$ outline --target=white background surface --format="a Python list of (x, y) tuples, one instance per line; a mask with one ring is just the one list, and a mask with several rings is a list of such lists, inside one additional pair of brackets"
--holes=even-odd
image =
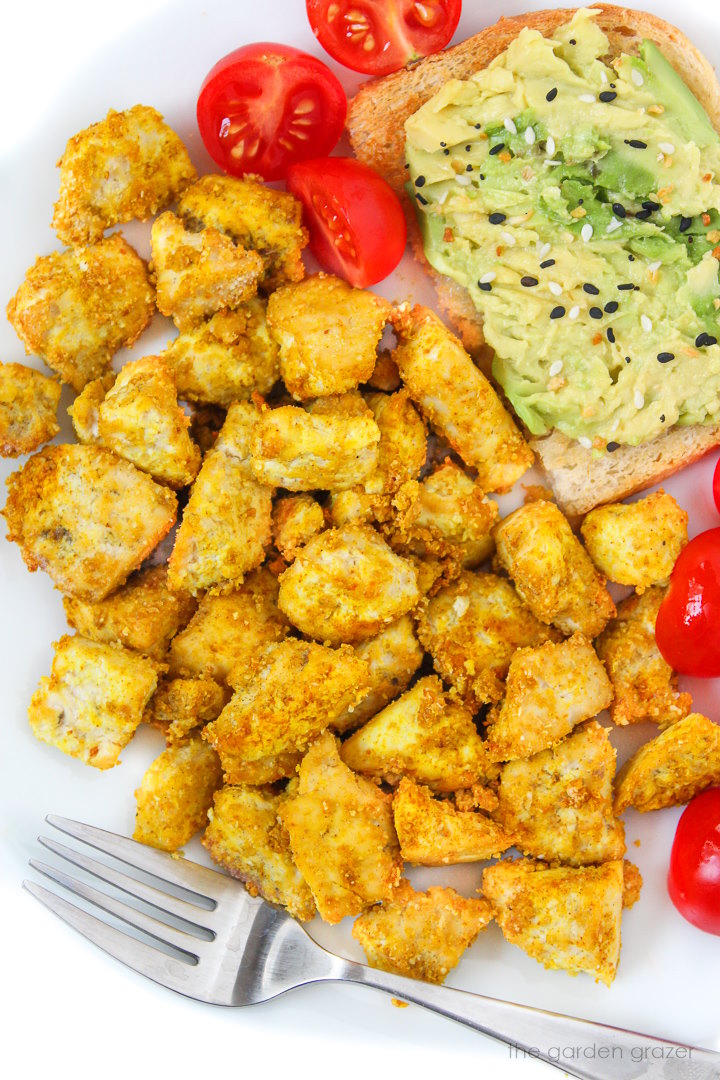
[[(291, 1070), (293, 1076), (439, 1075), (443, 1073), (514, 1078), (558, 1075), (543, 1065), (509, 1059), (507, 1049), (415, 1008), (395, 1010), (384, 996), (350, 987), (309, 988), (255, 1009), (226, 1011), (198, 1005), (154, 986), (86, 944), (19, 888), (29, 856), (43, 854), (34, 840), (46, 812), (58, 812), (127, 833), (132, 831), (135, 789), (149, 761), (163, 748), (157, 733), (142, 731), (111, 773), (98, 773), (34, 741), (24, 711), (40, 676), (49, 672), (53, 641), (65, 630), (60, 599), (43, 574), (28, 575), (15, 546), (0, 546), (0, 684), (3, 694), (0, 793), (0, 910), (4, 925), (0, 992), (5, 1076), (167, 1076), (181, 1079), (213, 1074), (236, 1076)], [(3, 306), (36, 256), (57, 246), (49, 224), (57, 187), (55, 164), (69, 135), (103, 116), (109, 107), (123, 108), (141, 101), (159, 108), (187, 142), (198, 167), (208, 169), (194, 126), (195, 96), (203, 76), (217, 59), (242, 43), (259, 39), (286, 41), (320, 54), (306, 23), (303, 0), (247, 0), (171, 3), (166, 0), (126, 0), (114, 6), (75, 0), (59, 4), (42, 0), (3, 11), (0, 65), (0, 300)], [(700, 934), (680, 919), (666, 898), (664, 879), (677, 810), (648, 815), (627, 814), (629, 855), (640, 864), (646, 883), (640, 903), (623, 918), (624, 949), (618, 978), (611, 990), (544, 969), (504, 942), (494, 926), (482, 937), (450, 980), (452, 984), (720, 1049), (717, 991), (720, 939)], [(716, 62), (720, 60), (720, 16), (709, 2), (657, 3), (646, 5), (680, 25)], [(691, 533), (720, 523), (709, 496), (713, 457), (665, 485), (691, 513)], [(466, 0), (458, 39), (505, 14), (535, 5)], [(382, 290), (394, 298), (430, 296), (425, 284), (408, 262)], [(697, 708), (720, 720), (720, 692), (714, 682), (692, 685)], [(23, 360), (22, 349), (5, 319), (0, 317), (0, 360)], [(323, 942), (360, 959), (345, 928), (321, 935)], [(468, 866), (457, 872), (457, 887), (469, 893), (477, 886), (479, 870)], [(652, 733), (643, 729), (616, 739), (622, 756)], [(169, 336), (161, 319), (139, 347), (147, 352)], [(147, 230), (137, 226), (127, 234), (145, 255)], [(349, 91), (359, 79), (339, 72)], [(438, 880), (428, 871), (419, 880)]]

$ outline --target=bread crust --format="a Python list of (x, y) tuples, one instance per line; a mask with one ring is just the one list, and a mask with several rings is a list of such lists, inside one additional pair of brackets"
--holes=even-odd
[[(411, 249), (433, 280), (441, 307), (480, 367), (487, 373), (493, 355), (484, 342), (481, 317), (464, 287), (435, 271), (426, 260), (413, 206), (405, 193), (404, 121), (451, 78), (466, 79), (504, 51), (525, 26), (548, 36), (571, 19), (576, 8), (563, 8), (504, 18), (454, 47), (427, 57), (413, 66), (365, 84), (350, 103), (347, 125), (355, 156), (382, 174), (402, 198), (408, 221)], [(720, 444), (720, 423), (673, 428), (650, 442), (597, 457), (558, 431), (530, 442), (546, 472), (560, 506), (571, 516), (580, 516), (601, 503), (619, 500), (676, 472)], [(678, 28), (650, 13), (607, 4), (595, 4), (596, 21), (610, 42), (609, 56), (637, 53), (643, 37), (654, 41), (706, 110), (716, 130), (720, 131), (720, 85), (711, 64)]]

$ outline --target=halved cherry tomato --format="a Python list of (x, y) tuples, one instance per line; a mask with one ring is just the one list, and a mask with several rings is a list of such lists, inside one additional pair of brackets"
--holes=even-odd
[(234, 175), (255, 173), (267, 180), (283, 179), (292, 163), (328, 153), (335, 147), (343, 130), (347, 107), (346, 97), (340, 82), (323, 62), (295, 48), (271, 43), (256, 43), (239, 48), (219, 61), (204, 79), (197, 102), (197, 119), (202, 139), (211, 157), (222, 169)]
[(668, 891), (673, 904), (690, 923), (709, 933), (720, 934), (720, 788), (713, 788), (695, 797), (685, 809), (679, 821), (672, 847), (668, 877)]
[(312, 160), (294, 165), (288, 170), (287, 187), (302, 203), (305, 211), (305, 221), (310, 233), (310, 248), (322, 267), (343, 277), (355, 287), (365, 287), (383, 279), (397, 266), (404, 252), (406, 241), (406, 221), (399, 200), (387, 182), (371, 169), (352, 158), (332, 157)]
[(322, 46), (337, 61), (354, 70), (368, 74), (383, 75), (399, 69), (409, 62), (444, 48), (453, 36), (461, 14), (462, 0), (306, 0), (307, 11), (312, 30)]
[(715, 504), (720, 513), (720, 459), (717, 460), (713, 476), (713, 496)]
[(678, 558), (671, 575), (669, 590), (659, 609), (656, 625), (656, 638), (659, 649), (667, 662), (676, 670), (684, 674), (703, 677), (715, 677), (720, 675), (720, 528), (715, 528), (704, 532), (690, 541)]

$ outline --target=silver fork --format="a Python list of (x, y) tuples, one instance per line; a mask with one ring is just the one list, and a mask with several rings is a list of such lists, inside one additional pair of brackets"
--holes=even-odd
[[(133, 937), (32, 881), (23, 881), (24, 888), (83, 935), (129, 967), (168, 988), (198, 1001), (225, 1006), (244, 1006), (266, 1001), (297, 987), (322, 981), (344, 981), (368, 986), (429, 1009), (513, 1047), (519, 1055), (538, 1058), (584, 1080), (633, 1080), (672, 1077), (676, 1080), (720, 1080), (720, 1053), (597, 1023), (389, 974), (339, 957), (320, 947), (286, 911), (248, 894), (238, 882), (224, 874), (159, 851), (119, 835), (50, 814), (45, 820), (53, 827), (155, 879), (185, 892), (186, 899), (144, 882), (48, 837), (37, 838), (44, 846), (62, 858), (157, 911), (157, 918), (122, 902), (55, 867), (32, 858), (30, 865), (72, 893), (152, 938), (157, 946)], [(573, 1052), (572, 1066), (557, 1051), (570, 1046)], [(162, 916), (183, 922), (186, 930), (167, 923)]]

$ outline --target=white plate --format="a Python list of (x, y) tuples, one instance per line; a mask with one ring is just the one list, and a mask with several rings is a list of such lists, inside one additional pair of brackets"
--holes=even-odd
[[(106, 1076), (162, 1072), (187, 1077), (209, 1067), (242, 1072), (263, 1067), (324, 1076), (413, 1069), (423, 1075), (470, 1066), (491, 1069), (492, 1077), (541, 1076), (546, 1067), (536, 1062), (511, 1059), (507, 1049), (415, 1008), (396, 1010), (385, 997), (356, 988), (318, 987), (302, 990), (256, 1009), (225, 1011), (197, 1005), (157, 987), (105, 957), (56, 920), (19, 888), (47, 812), (61, 813), (127, 833), (133, 831), (134, 791), (149, 761), (163, 748), (158, 733), (141, 731), (115, 770), (100, 774), (33, 739), (24, 712), (40, 676), (50, 671), (52, 643), (65, 629), (60, 597), (43, 573), (28, 575), (16, 546), (1, 545), (2, 613), (0, 663), (4, 703), (2, 722), (2, 913), (14, 926), (4, 949), (0, 995), (7, 997), (3, 1016), (12, 1018), (4, 1049), (21, 1051), (33, 1077), (48, 1068), (61, 1076), (77, 1058), (81, 1077), (97, 1062)], [(186, 142), (201, 172), (209, 169), (194, 123), (195, 94), (209, 66), (232, 48), (252, 40), (281, 40), (319, 53), (306, 21), (303, 0), (208, 0), (207, 4), (150, 0), (146, 17), (138, 0), (130, 0), (124, 13), (76, 0), (61, 7), (44, 1), (14, 15), (13, 64), (5, 67), (2, 109), (8, 124), (0, 182), (1, 233), (0, 298), (9, 299), (35, 257), (58, 246), (49, 225), (59, 177), (54, 167), (68, 136), (115, 109), (143, 102), (159, 108)], [(627, 814), (628, 854), (640, 867), (646, 882), (640, 902), (624, 916), (622, 961), (612, 989), (544, 969), (504, 941), (495, 926), (482, 936), (448, 981), (452, 985), (720, 1049), (717, 991), (720, 939), (696, 931), (678, 916), (667, 898), (664, 878), (678, 810), (647, 815)], [(720, 523), (709, 492), (714, 455), (665, 484), (689, 512), (692, 534)], [(696, 0), (675, 6), (655, 0), (652, 10), (678, 24), (716, 61), (720, 60), (720, 12)], [(381, 291), (391, 298), (431, 299), (431, 290), (408, 257)], [(458, 40), (509, 12), (500, 0), (480, 4), (466, 0)], [(415, 875), (421, 883), (447, 878), (468, 894), (479, 884), (479, 866)], [(716, 682), (688, 682), (698, 708), (717, 719), (720, 688)], [(346, 926), (318, 933), (324, 943), (361, 959)], [(4, 319), (0, 328), (0, 359), (23, 360), (23, 349)], [(159, 348), (169, 335), (167, 322), (159, 318), (133, 355)], [(622, 756), (653, 733), (650, 726), (614, 735)], [(148, 228), (134, 225), (125, 232), (146, 255)], [(362, 80), (335, 67), (349, 92)], [(23, 110), (23, 86), (33, 107)], [(14, 467), (3, 462), (3, 478)], [(67, 423), (59, 440), (70, 437)]]

